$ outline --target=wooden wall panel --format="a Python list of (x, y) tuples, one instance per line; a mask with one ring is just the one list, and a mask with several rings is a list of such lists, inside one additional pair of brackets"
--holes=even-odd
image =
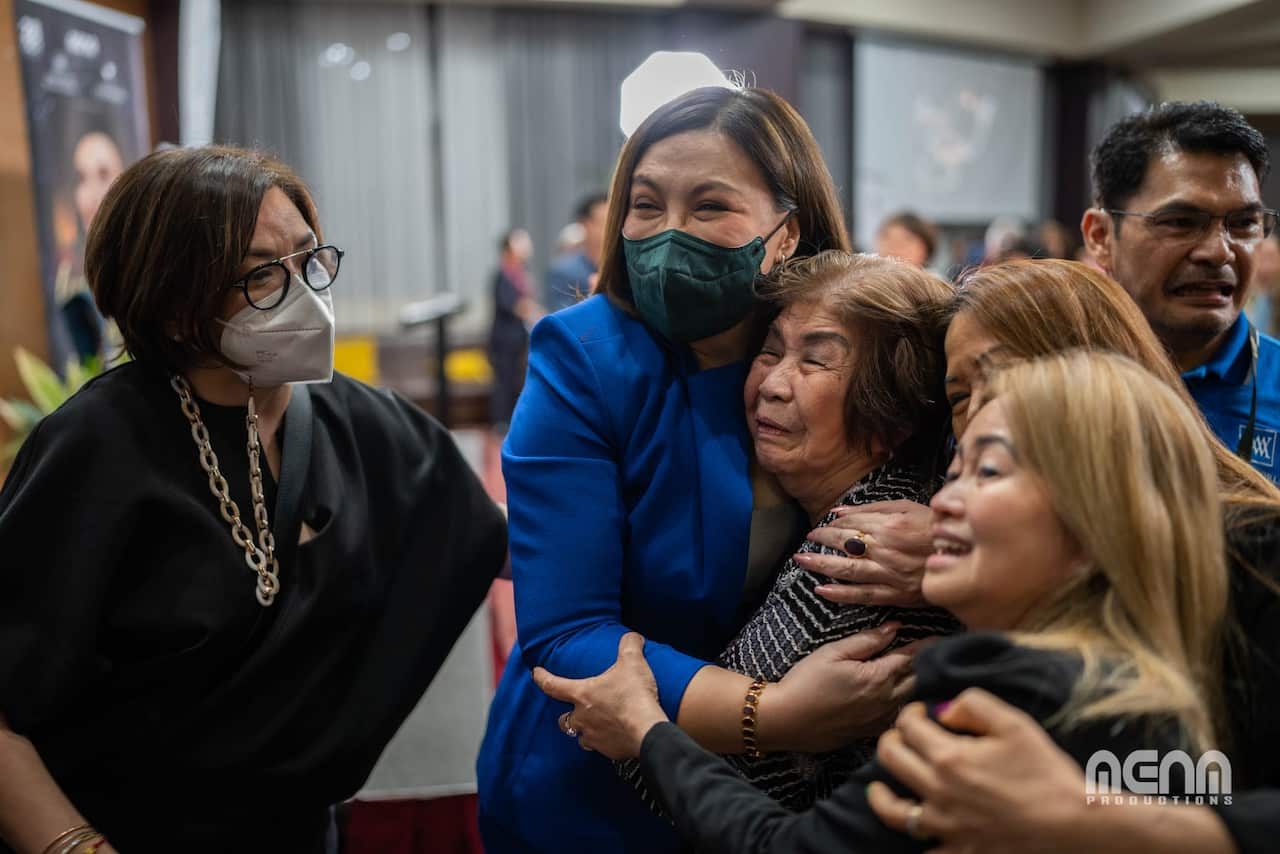
[[(32, 186), (30, 150), (12, 0), (0, 0), (0, 396), (9, 397), (19, 393), (21, 386), (11, 355), (16, 346), (25, 347), (43, 358), (47, 356), (47, 340)], [(0, 421), (0, 437), (7, 438), (7, 427)]]

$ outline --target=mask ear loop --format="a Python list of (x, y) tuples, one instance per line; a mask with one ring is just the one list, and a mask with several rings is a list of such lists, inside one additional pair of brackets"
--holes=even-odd
[[(771, 268), (769, 273), (761, 273), (757, 272), (752, 281), (752, 292), (759, 299), (767, 299), (767, 295), (761, 292), (760, 283), (768, 284), (776, 280), (785, 270), (788, 257), (785, 253), (780, 253), (777, 263)], [(795, 214), (794, 210), (787, 212), (783, 219), (762, 239), (762, 246), (766, 246), (768, 242)]]
[(793, 210), (787, 212), (783, 219), (763, 238), (763, 243), (767, 245), (768, 241), (794, 216), (795, 212)]

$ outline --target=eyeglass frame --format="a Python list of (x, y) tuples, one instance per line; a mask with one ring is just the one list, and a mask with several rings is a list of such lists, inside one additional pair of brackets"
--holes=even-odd
[[(287, 296), (294, 274), (283, 262), (301, 255), (309, 256), (299, 269), (305, 285), (314, 292), (318, 293), (328, 289), (336, 280), (342, 259), (346, 256), (344, 250), (332, 244), (322, 244), (317, 246), (302, 250), (256, 265), (241, 278), (231, 283), (231, 287), (241, 290), (248, 305), (260, 311), (272, 310), (282, 304)], [(249, 294), (248, 280), (258, 272), (271, 266), (280, 266), (286, 274), (279, 301), (268, 307), (257, 306)], [(311, 258), (320, 251), (327, 249), (333, 250), (337, 255), (338, 262), (328, 283), (319, 288), (310, 283), (307, 271)]]
[[(1175, 206), (1163, 210), (1145, 213), (1105, 208), (1101, 209), (1106, 213), (1113, 216), (1141, 218), (1149, 223), (1157, 217), (1166, 214), (1171, 214), (1181, 211), (1188, 213), (1207, 215), (1208, 219), (1198, 234), (1178, 239), (1179, 242), (1192, 243), (1203, 239), (1216, 219), (1221, 222), (1220, 230), (1226, 229), (1229, 242), (1241, 244), (1259, 243), (1268, 238), (1275, 229), (1280, 218), (1280, 211), (1263, 207), (1245, 207), (1222, 214), (1213, 214), (1205, 210), (1189, 206), (1183, 207)], [(1226, 218), (1243, 212), (1256, 212), (1263, 216), (1262, 234), (1255, 238), (1240, 239), (1230, 234), (1230, 229), (1226, 227)], [(1270, 227), (1266, 226), (1270, 217)]]

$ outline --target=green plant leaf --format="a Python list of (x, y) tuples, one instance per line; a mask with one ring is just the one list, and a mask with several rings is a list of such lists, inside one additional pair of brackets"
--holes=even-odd
[(12, 431), (16, 431), (20, 430), (23, 420), (15, 404), (7, 400), (0, 399), (0, 420), (4, 421)]
[(85, 372), (85, 368), (83, 364), (75, 359), (68, 359), (64, 371), (64, 389), (69, 397), (87, 381), (88, 377)]
[(103, 372), (104, 366), (100, 357), (95, 354), (90, 354), (80, 361), (69, 360), (66, 368), (65, 390), (66, 398), (73, 396), (89, 381)]
[(0, 419), (6, 423), (14, 434), (13, 440), (0, 449), (0, 463), (11, 459), (24, 439), (43, 417), (56, 409), (91, 379), (101, 373), (104, 367), (101, 359), (92, 355), (81, 362), (67, 361), (65, 381), (58, 378), (51, 368), (23, 348), (16, 348), (14, 356), (19, 374), (33, 402), (20, 399), (0, 399)]
[(23, 348), (18, 347), (14, 356), (20, 376), (35, 405), (45, 414), (52, 412), (69, 396), (63, 384), (51, 368)]
[(24, 436), (44, 417), (37, 407), (25, 400), (6, 400), (0, 399), (0, 419), (4, 420), (14, 434)]

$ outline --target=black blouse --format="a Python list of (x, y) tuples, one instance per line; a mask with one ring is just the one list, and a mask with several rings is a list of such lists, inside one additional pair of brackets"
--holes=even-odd
[[(189, 426), (166, 376), (133, 362), (99, 377), (39, 425), (25, 443), (0, 495), (0, 709), (13, 729), (29, 738), (72, 802), (122, 851), (313, 850), (324, 827), (325, 807), (354, 793), (438, 669), (502, 565), (506, 549), (505, 523), (443, 427), (402, 398), (343, 377), (294, 395), (283, 422), (282, 487), (300, 498), (293, 519), (270, 517), (281, 560), (281, 592), (266, 610), (254, 598), (254, 578), (210, 490)], [(252, 531), (244, 410), (201, 403), (223, 476)], [(268, 506), (280, 510), (264, 459)], [(316, 535), (298, 546), (303, 519)]]
[(1238, 789), (1280, 786), (1280, 593), (1280, 520), (1271, 511), (1237, 511), (1236, 524), (1228, 524), (1228, 552), (1230, 567), (1230, 611), (1224, 684), (1231, 740), (1228, 746), (1232, 761), (1233, 785)]

